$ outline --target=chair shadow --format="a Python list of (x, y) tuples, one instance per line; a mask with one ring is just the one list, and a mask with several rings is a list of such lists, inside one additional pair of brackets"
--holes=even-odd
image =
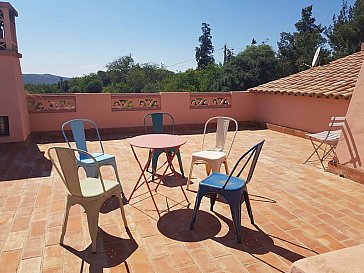
[[(270, 203), (274, 204), (278, 202), (276, 200), (267, 197), (253, 194), (249, 193), (248, 192), (250, 202), (257, 202)], [(217, 195), (216, 202), (217, 202), (225, 204), (229, 204), (228, 203), (225, 198), (221, 195)], [(198, 192), (196, 191), (195, 191), (196, 193)], [(244, 204), (244, 199), (243, 202)], [(190, 191), (192, 191), (191, 189)], [(207, 195), (206, 197), (208, 197)]]
[(90, 244), (85, 250), (79, 251), (70, 246), (66, 245), (62, 245), (64, 248), (81, 259), (82, 261), (81, 265), (80, 272), (83, 272), (83, 268), (85, 262), (89, 264), (89, 273), (102, 273), (104, 268), (111, 268), (123, 263), (125, 264), (126, 271), (130, 272), (128, 265), (126, 261), (138, 247), (138, 245), (134, 239), (132, 235), (128, 229), (127, 230), (128, 235), (130, 239), (119, 238), (111, 235), (107, 233), (99, 227), (97, 238), (97, 253), (93, 254), (91, 248)]
[[(171, 188), (175, 187), (179, 187), (180, 185), (177, 180), (174, 174), (172, 173), (167, 173), (164, 177), (161, 183), (161, 185)], [(177, 173), (178, 178), (182, 186), (187, 185), (187, 178), (182, 176), (180, 173)], [(156, 179), (155, 182), (157, 182), (160, 180)]]
[[(270, 252), (274, 253), (291, 262), (296, 261), (305, 257), (288, 249), (282, 247), (274, 244), (272, 237), (260, 229), (258, 225), (253, 226), (258, 230), (254, 230), (243, 226), (241, 226), (241, 242), (239, 245), (236, 240), (236, 235), (234, 227), (233, 221), (220, 214), (215, 212), (215, 215), (229, 226), (229, 231), (224, 237), (214, 238), (215, 241), (220, 243), (225, 246), (246, 252), (252, 255), (257, 254), (265, 254)], [(292, 243), (288, 241), (284, 240), (286, 242), (290, 243), (307, 250), (310, 250), (305, 247)], [(279, 239), (281, 238), (275, 237), (273, 237)], [(311, 250), (314, 253), (317, 254), (317, 253)]]
[[(118, 198), (116, 196), (112, 196), (105, 200), (105, 201), (103, 205), (101, 206), (100, 213), (105, 214), (106, 214), (114, 210), (119, 209), (120, 209), (120, 206)], [(123, 205), (126, 205), (128, 202), (125, 196), (123, 198), (122, 196)]]
[(50, 176), (52, 168), (52, 164), (50, 160), (45, 156), (45, 152), (39, 150), (38, 146), (35, 142), (31, 142), (25, 147), (17, 149), (11, 149), (0, 153), (0, 181), (16, 180), (23, 179), (43, 177), (47, 177)]
[(273, 199), (266, 197), (262, 196), (249, 193), (249, 197), (250, 201), (262, 202), (267, 203), (276, 203), (278, 202)]
[[(281, 246), (275, 245), (273, 238), (278, 239), (304, 249), (317, 253), (307, 248), (277, 237), (267, 234), (259, 228), (259, 226), (255, 225), (256, 230), (241, 226), (241, 243), (237, 244), (233, 221), (218, 213), (214, 212), (215, 216), (207, 212), (200, 210), (193, 230), (189, 230), (193, 209), (181, 209), (167, 213), (160, 218), (157, 224), (158, 230), (165, 236), (171, 239), (184, 242), (196, 242), (210, 239), (221, 244), (221, 245), (248, 253), (258, 260), (279, 271), (283, 271), (261, 259), (257, 256), (271, 252), (291, 262), (296, 261), (305, 257)], [(221, 224), (218, 218), (229, 226), (229, 232), (222, 237), (215, 237), (221, 229)]]
[(354, 136), (348, 123), (346, 119), (343, 134), (343, 139), (345, 140), (348, 152), (349, 152), (350, 158), (347, 162), (343, 162), (340, 164), (344, 165), (348, 165), (352, 164), (356, 169), (358, 166), (362, 166), (361, 157), (360, 159), (360, 154), (357, 147)]
[(193, 210), (191, 209), (179, 209), (168, 212), (160, 217), (157, 223), (157, 227), (160, 232), (165, 236), (172, 239), (177, 241), (190, 242), (196, 242), (205, 240), (213, 238), (221, 229), (221, 224), (219, 220), (213, 215), (207, 212), (203, 211), (199, 211), (198, 220), (195, 225), (194, 230), (190, 230), (190, 224), (192, 216)]

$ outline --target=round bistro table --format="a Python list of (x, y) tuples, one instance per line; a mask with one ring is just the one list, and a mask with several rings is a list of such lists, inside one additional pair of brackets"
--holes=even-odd
[[(130, 145), (135, 158), (140, 168), (141, 173), (137, 182), (128, 200), (130, 202), (133, 195), (143, 184), (146, 184), (149, 192), (153, 201), (154, 205), (159, 216), (160, 214), (147, 179), (145, 173), (152, 159), (154, 154), (157, 149), (161, 149), (165, 150), (167, 157), (167, 161), (161, 166), (167, 165), (162, 175), (161, 176), (156, 174), (156, 170), (152, 169), (158, 178), (159, 176), (159, 181), (155, 190), (156, 191), (165, 176), (169, 167), (171, 169), (179, 185), (188, 204), (190, 203), (184, 190), (182, 184), (174, 167), (172, 162), (174, 158), (180, 147), (186, 143), (186, 141), (183, 137), (175, 135), (165, 134), (147, 134), (138, 136), (128, 139)], [(149, 157), (144, 167), (142, 165), (135, 151), (135, 148), (142, 148), (150, 150)], [(172, 153), (169, 152), (170, 148), (176, 150)], [(140, 183), (143, 177), (144, 181)]]

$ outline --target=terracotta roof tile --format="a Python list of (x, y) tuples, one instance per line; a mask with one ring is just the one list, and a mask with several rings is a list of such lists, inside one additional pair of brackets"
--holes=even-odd
[(334, 61), (326, 65), (312, 68), (289, 76), (248, 89), (249, 92), (254, 93), (263, 93), (297, 95), (317, 97), (338, 98), (350, 99), (353, 93), (356, 82), (362, 65), (364, 60), (364, 50), (358, 52)]

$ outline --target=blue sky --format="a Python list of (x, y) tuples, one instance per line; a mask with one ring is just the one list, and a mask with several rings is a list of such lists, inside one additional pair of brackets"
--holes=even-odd
[[(222, 47), (225, 43), (239, 52), (255, 38), (260, 43), (265, 40), (275, 48), (281, 31), (294, 31), (294, 23), (300, 19), (301, 8), (313, 4), (313, 13), (318, 23), (327, 26), (332, 23), (332, 16), (339, 13), (342, 4), (342, 0), (318, 0), (314, 1), (298, 0), (159, 0), (110, 0), (106, 1), (88, 0), (69, 1), (9, 0), (18, 12), (17, 29), (19, 52), (24, 55), (21, 61), (23, 73), (49, 73), (68, 77), (79, 76), (105, 68), (105, 64), (120, 56), (131, 53), (137, 63), (151, 62), (163, 64), (173, 71), (183, 71), (188, 68), (196, 68), (195, 59), (172, 67), (171, 65), (194, 58), (195, 48), (198, 44), (198, 38), (201, 34), (201, 22), (210, 23), (212, 31), (215, 61), (221, 62), (223, 57)], [(352, 5), (355, 1), (349, 0), (348, 4)]]

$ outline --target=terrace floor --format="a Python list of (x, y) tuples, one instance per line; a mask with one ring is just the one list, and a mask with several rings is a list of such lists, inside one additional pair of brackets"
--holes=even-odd
[[(77, 205), (71, 208), (64, 246), (58, 244), (62, 224), (66, 191), (59, 177), (43, 154), (49, 146), (60, 145), (65, 147), (65, 143), (39, 144), (23, 151), (0, 153), (0, 272), (141, 272), (286, 272), (293, 261), (309, 256), (364, 243), (364, 194), (363, 185), (323, 171), (318, 164), (301, 164), (312, 151), (310, 142), (304, 139), (268, 130), (245, 130), (238, 133), (229, 162), (230, 168), (243, 152), (262, 139), (266, 140), (252, 180), (248, 187), (256, 226), (251, 226), (244, 204), (242, 210), (242, 243), (237, 245), (228, 205), (222, 200), (216, 202), (214, 213), (209, 212), (209, 198), (204, 198), (194, 231), (188, 230), (199, 180), (205, 176), (203, 165), (195, 166), (192, 188), (187, 194), (192, 204), (189, 209), (185, 202), (179, 203), (183, 197), (173, 178), (168, 178), (155, 196), (160, 210), (168, 209), (159, 220), (145, 186), (125, 207), (130, 232), (125, 232), (117, 202), (113, 199), (106, 202), (100, 214), (97, 253), (92, 255), (85, 212)], [(125, 194), (129, 195), (140, 173), (127, 141), (123, 139), (103, 141), (106, 152), (115, 154)], [(188, 175), (191, 153), (200, 150), (202, 134), (185, 135), (187, 142), (181, 149), (185, 171)], [(105, 167), (103, 174), (107, 177), (113, 177), (112, 168)], [(147, 158), (147, 151), (139, 151), (141, 157)]]

